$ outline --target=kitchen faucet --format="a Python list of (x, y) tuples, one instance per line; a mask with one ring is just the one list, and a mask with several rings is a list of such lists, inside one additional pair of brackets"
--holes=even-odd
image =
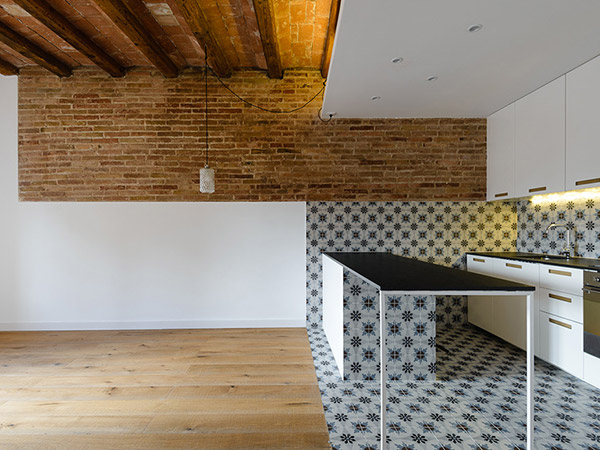
[(571, 255), (571, 251), (574, 247), (574, 243), (571, 243), (571, 231), (572, 231), (568, 226), (564, 225), (558, 225), (554, 222), (553, 222), (546, 228), (546, 233), (548, 233), (550, 229), (557, 228), (563, 228), (566, 230), (567, 234), (567, 240), (566, 244), (563, 248), (563, 250), (560, 254), (564, 255), (567, 259), (574, 255)]

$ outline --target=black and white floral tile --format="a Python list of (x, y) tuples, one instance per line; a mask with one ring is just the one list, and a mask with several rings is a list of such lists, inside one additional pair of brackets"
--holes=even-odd
[[(524, 352), (470, 325), (440, 328), (437, 335), (438, 361), (437, 381), (426, 382), (398, 381), (390, 382), (387, 398), (388, 420), (387, 424), (389, 449), (474, 449), (525, 449), (526, 418), (526, 399), (525, 395), (526, 361)], [(535, 410), (535, 448), (551, 450), (583, 449), (600, 450), (600, 392), (584, 382), (542, 361), (536, 361)], [(318, 329), (308, 331), (333, 449), (378, 449), (380, 420), (379, 384), (371, 381), (344, 380), (339, 377), (336, 366), (324, 333)]]
[[(322, 326), (322, 251), (386, 251), (405, 256), (455, 267), (464, 267), (465, 261), (464, 253), (468, 251), (514, 251), (517, 237), (516, 205), (510, 203), (464, 202), (307, 202), (306, 217), (307, 322), (309, 329), (317, 329)], [(466, 323), (466, 300), (462, 297), (438, 297), (436, 310), (438, 326)]]
[(554, 229), (546, 232), (548, 226), (553, 222), (561, 225), (565, 225), (575, 231), (576, 254), (584, 257), (593, 258), (600, 258), (600, 195), (594, 198), (543, 200), (539, 203), (534, 203), (530, 200), (522, 200), (517, 202), (518, 220), (518, 232), (517, 247), (518, 251), (542, 253), (557, 254), (563, 249), (566, 243), (566, 234), (563, 229)]
[[(362, 380), (342, 380), (322, 330), (321, 251), (385, 251), (457, 267), (464, 267), (464, 252), (469, 251), (520, 251), (558, 253), (564, 245), (564, 234), (557, 231), (544, 232), (550, 223), (566, 224), (575, 228), (579, 255), (600, 259), (600, 200), (560, 201), (535, 204), (528, 200), (513, 203), (457, 202), (308, 202), (307, 207), (307, 324), (332, 445), (337, 449), (379, 449), (379, 385), (371, 380), (376, 363), (369, 362), (367, 375), (360, 374)], [(389, 411), (388, 432), (390, 449), (525, 449), (525, 356), (522, 351), (466, 323), (466, 305), (463, 297), (438, 297), (436, 311), (437, 381), (390, 380), (387, 406)], [(541, 361), (536, 361), (536, 449), (600, 449), (600, 391), (554, 367)], [(359, 309), (349, 307), (351, 326), (360, 329), (364, 321), (372, 321), (371, 315), (351, 317)]]
[[(435, 296), (397, 296), (387, 295), (384, 300), (386, 306), (387, 339), (386, 360), (389, 379), (393, 381), (404, 380), (434, 380), (436, 363), (435, 334), (436, 327), (435, 304)], [(344, 306), (344, 379), (351, 380), (375, 381), (379, 379), (380, 368), (379, 344), (380, 340), (379, 313), (379, 292), (377, 288), (345, 269), (343, 294)]]

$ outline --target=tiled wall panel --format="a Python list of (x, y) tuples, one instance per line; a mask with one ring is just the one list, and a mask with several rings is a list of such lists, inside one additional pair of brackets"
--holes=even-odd
[[(316, 329), (322, 325), (322, 251), (386, 251), (405, 256), (464, 269), (465, 261), (464, 253), (468, 251), (515, 251), (517, 231), (516, 209), (512, 203), (461, 202), (307, 202), (307, 225), (306, 253), (307, 263), (307, 320), (309, 328)], [(436, 310), (438, 326), (466, 323), (466, 303), (463, 297), (438, 297)]]

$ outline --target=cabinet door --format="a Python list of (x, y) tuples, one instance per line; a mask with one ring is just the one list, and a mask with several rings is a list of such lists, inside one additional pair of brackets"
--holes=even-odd
[(583, 378), (583, 329), (582, 325), (568, 320), (561, 317), (551, 315), (544, 312), (540, 312), (540, 357), (547, 361), (579, 378)]
[(515, 196), (514, 190), (515, 174), (515, 106), (514, 103), (489, 116), (487, 120), (487, 200), (494, 200), (510, 198)]
[(493, 334), (497, 335), (498, 331), (496, 326), (497, 322), (494, 318), (494, 301), (496, 299), (492, 296), (468, 296), (468, 322)]
[(565, 187), (565, 77), (563, 76), (519, 100), (515, 104), (515, 193), (517, 197), (529, 196), (537, 194), (564, 191)]
[[(494, 298), (494, 317), (497, 323), (497, 335), (503, 339), (522, 349), (526, 349), (527, 340), (526, 329), (527, 319), (526, 296), (499, 296)], [(536, 264), (507, 260), (499, 260), (496, 275), (500, 278), (535, 286), (539, 285), (539, 268)], [(537, 312), (539, 308), (537, 304), (537, 298), (534, 293), (534, 327), (535, 328)], [(538, 333), (534, 329), (534, 344)]]
[(588, 383), (600, 389), (600, 358), (596, 358), (596, 357), (586, 353), (583, 353), (583, 379)]
[(566, 190), (579, 189), (589, 187), (600, 186), (600, 143), (598, 139), (598, 131), (600, 127), (600, 56), (568, 73), (566, 79), (566, 176)]
[[(497, 334), (496, 325), (493, 308), (494, 304), (494, 296), (468, 296), (468, 322), (477, 326), (493, 334)], [(498, 261), (497, 259), (475, 255), (467, 255), (467, 267), (468, 271), (484, 275), (495, 276), (495, 267)]]

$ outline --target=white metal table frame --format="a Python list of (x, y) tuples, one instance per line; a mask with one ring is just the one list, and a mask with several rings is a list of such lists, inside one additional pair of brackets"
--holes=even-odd
[[(469, 290), (461, 291), (379, 291), (380, 320), (380, 417), (381, 448), (386, 449), (387, 432), (386, 425), (387, 414), (386, 407), (386, 365), (385, 361), (386, 347), (386, 338), (383, 332), (386, 328), (386, 313), (385, 296), (465, 296), (469, 295), (484, 296), (526, 296), (527, 320), (526, 330), (527, 340), (526, 354), (527, 368), (526, 396), (527, 400), (527, 450), (533, 450), (534, 424), (533, 420), (534, 404), (533, 398), (534, 390), (534, 331), (533, 325), (534, 309), (534, 291), (474, 291)], [(374, 284), (357, 273), (349, 270), (369, 283)]]
[[(527, 426), (527, 450), (533, 450), (534, 430), (533, 412), (534, 408), (533, 396), (534, 392), (534, 299), (535, 290), (476, 290), (432, 291), (403, 291), (399, 290), (387, 291), (381, 290), (379, 286), (363, 276), (334, 259), (324, 254), (323, 269), (323, 304), (325, 309), (325, 297), (328, 291), (326, 284), (330, 276), (338, 277), (333, 273), (327, 274), (331, 261), (341, 268), (347, 270), (375, 287), (379, 290), (380, 326), (380, 433), (381, 437), (380, 441), (382, 450), (386, 448), (386, 436), (387, 432), (386, 425), (387, 414), (386, 407), (386, 361), (385, 357), (386, 351), (386, 339), (382, 331), (386, 329), (386, 317), (385, 296), (466, 296), (470, 295), (479, 296), (525, 296), (527, 313), (526, 330), (527, 341), (526, 354), (527, 368), (526, 372)], [(343, 314), (343, 311), (335, 311), (335, 314)], [(340, 361), (335, 360), (339, 365)]]

